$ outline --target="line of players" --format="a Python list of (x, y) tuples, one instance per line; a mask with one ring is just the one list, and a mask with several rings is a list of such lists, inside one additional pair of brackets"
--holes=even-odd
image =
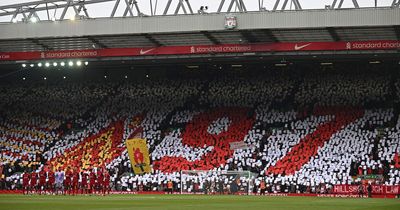
[(43, 170), (38, 173), (34, 172), (29, 173), (25, 172), (23, 175), (22, 186), (23, 184), (23, 194), (54, 194), (58, 195), (61, 194), (65, 195), (88, 194), (100, 194), (104, 195), (110, 193), (110, 176), (107, 170), (101, 168), (97, 170), (87, 171), (86, 172), (82, 171), (80, 172), (76, 169), (73, 170), (69, 168), (65, 171), (58, 169), (55, 173), (51, 170)]

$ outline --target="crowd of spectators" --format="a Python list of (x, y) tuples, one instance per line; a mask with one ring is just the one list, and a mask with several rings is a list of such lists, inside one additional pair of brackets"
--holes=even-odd
[[(246, 192), (251, 185), (255, 191), (261, 183), (271, 192), (326, 192), (336, 184), (354, 184), (360, 181), (360, 175), (375, 174), (384, 176), (383, 185), (400, 185), (400, 176), (396, 161), (400, 152), (400, 123), (398, 105), (400, 94), (400, 81), (392, 83), (388, 76), (365, 73), (357, 76), (338, 73), (323, 75), (306, 75), (300, 78), (279, 74), (266, 74), (256, 77), (234, 77), (206, 79), (158, 79), (130, 82), (41, 84), (29, 84), (1, 87), (0, 99), (0, 157), (2, 168), (2, 188), (18, 188), (22, 172), (39, 171), (48, 166), (54, 170), (64, 169), (68, 166), (85, 170), (96, 168), (106, 168), (110, 173), (113, 190), (164, 190), (169, 188), (169, 183), (173, 182), (173, 189), (189, 192), (206, 191), (212, 193), (237, 191), (239, 187)], [(131, 173), (131, 166), (124, 141), (138, 134), (147, 140), (153, 170), (151, 174), (139, 175)], [(250, 171), (252, 176), (226, 176), (225, 171)], [(181, 170), (197, 170), (212, 171), (207, 173), (188, 173), (181, 177)]]

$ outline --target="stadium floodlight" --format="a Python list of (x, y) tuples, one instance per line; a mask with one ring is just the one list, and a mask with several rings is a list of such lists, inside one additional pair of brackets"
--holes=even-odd
[(25, 68), (26, 66), (26, 64), (22, 64), (22, 67)]
[(38, 67), (42, 67), (42, 63), (38, 63)]
[(72, 61), (69, 61), (68, 64), (71, 68), (74, 64)]
[(89, 62), (87, 61), (83, 63), (86, 65), (84, 66), (88, 66)]
[(63, 79), (66, 79), (66, 76), (63, 76)]
[(146, 74), (146, 78), (149, 78), (149, 76), (150, 75)]
[(58, 65), (57, 62), (54, 62), (53, 65), (55, 67)]
[(46, 62), (45, 65), (46, 67), (50, 67), (50, 63)]
[(38, 20), (36, 17), (31, 17), (30, 20), (31, 23), (35, 23), (39, 21)]
[(104, 78), (107, 79), (107, 77), (108, 76), (104, 75)]
[(81, 66), (82, 64), (82, 62), (81, 61), (77, 61), (76, 64), (77, 66)]
[(64, 67), (65, 66), (65, 62), (61, 62), (60, 65)]
[(129, 76), (125, 75), (125, 79), (129, 78), (127, 77)]
[(34, 67), (35, 65), (34, 64), (30, 64), (30, 67)]
[(21, 79), (26, 80), (26, 78), (24, 77)]
[(42, 79), (47, 80), (47, 78), (45, 77)]

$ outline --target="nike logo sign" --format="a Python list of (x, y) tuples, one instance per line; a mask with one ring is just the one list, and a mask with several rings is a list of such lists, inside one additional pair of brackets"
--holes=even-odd
[(143, 55), (148, 53), (154, 50), (154, 48), (151, 48), (153, 49), (145, 50), (141, 49), (140, 51), (140, 55)]
[(307, 44), (299, 46), (296, 44), (294, 48), (296, 50), (300, 50), (312, 44), (310, 43), (308, 44)]

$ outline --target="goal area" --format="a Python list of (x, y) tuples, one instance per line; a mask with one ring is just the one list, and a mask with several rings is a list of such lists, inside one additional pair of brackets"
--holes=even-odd
[(234, 195), (249, 195), (253, 188), (255, 176), (256, 175), (249, 171), (216, 171), (194, 170), (181, 170), (181, 194), (218, 194), (223, 195), (227, 194)]

